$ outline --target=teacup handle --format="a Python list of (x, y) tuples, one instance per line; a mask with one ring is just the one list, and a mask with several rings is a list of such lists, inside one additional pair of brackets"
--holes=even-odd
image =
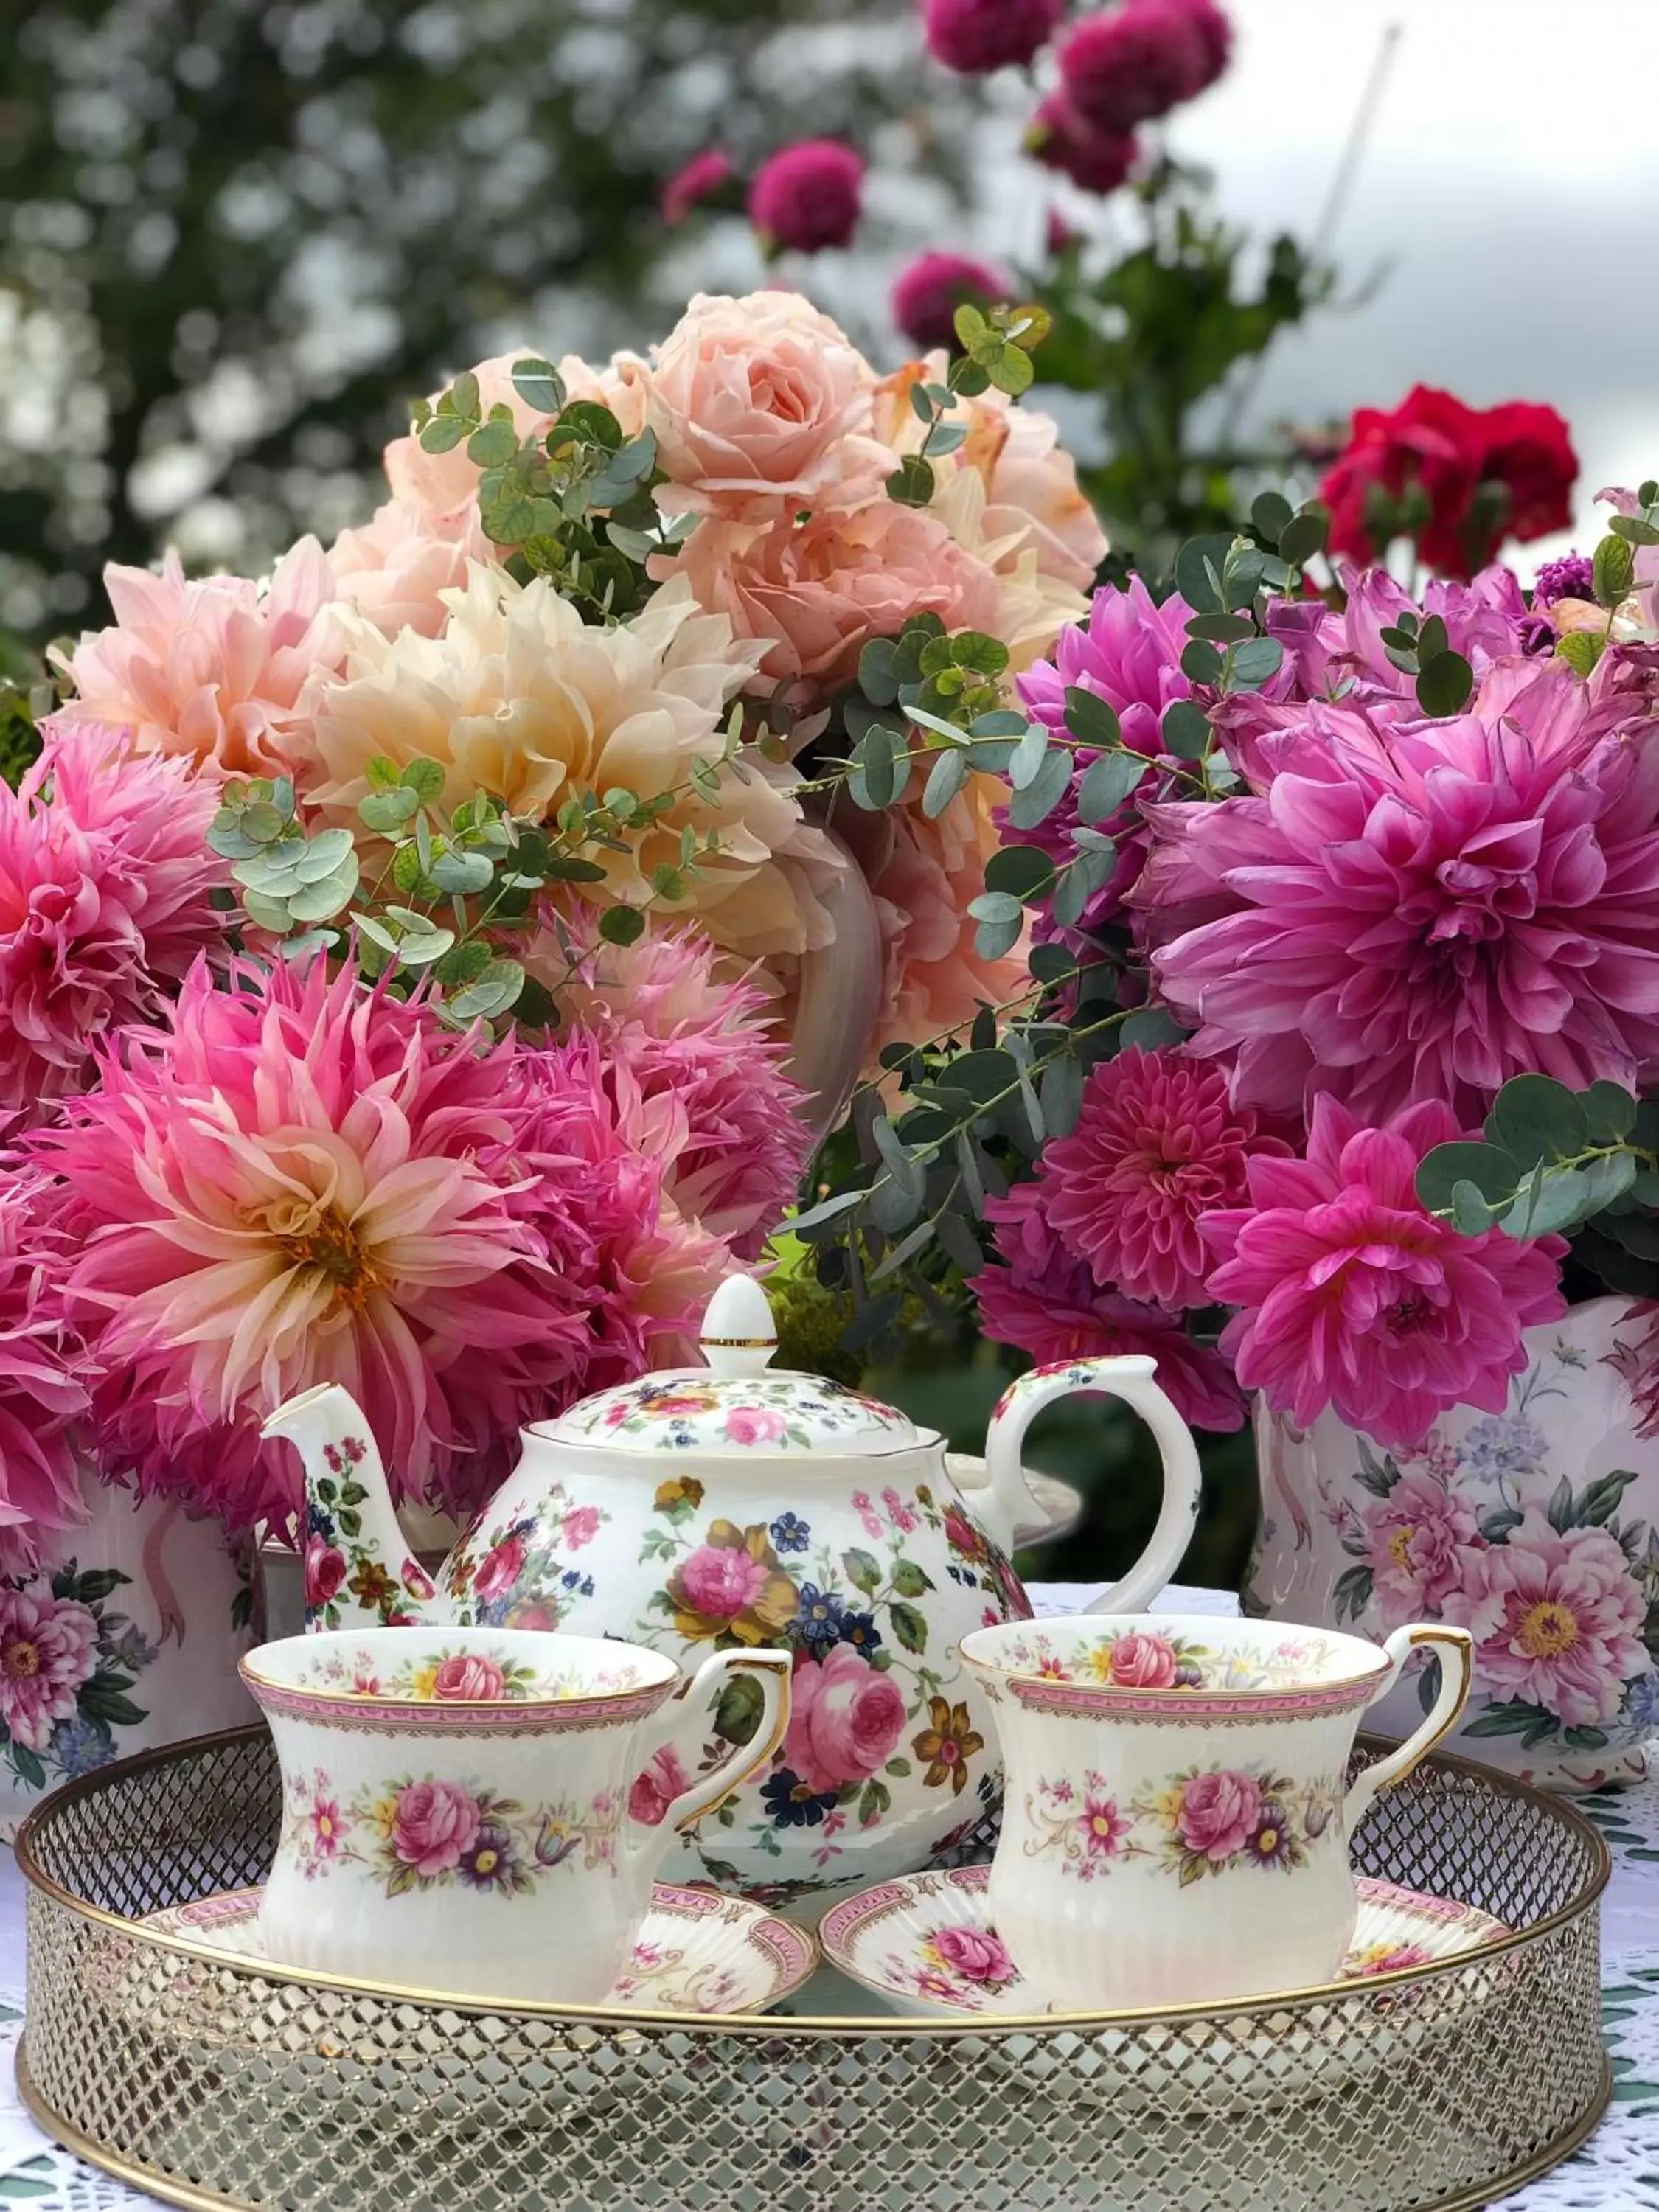
[(634, 1755), (640, 1767), (688, 1729), (690, 1715), (700, 1720), (731, 1679), (746, 1675), (757, 1680), (763, 1701), (755, 1735), (667, 1805), (659, 1825), (648, 1831), (652, 1841), (664, 1852), (676, 1831), (684, 1831), (738, 1790), (752, 1776), (769, 1765), (783, 1741), (790, 1718), (789, 1687), (793, 1662), (787, 1650), (762, 1650), (715, 1653), (642, 1725)]
[(1473, 1675), (1474, 1641), (1467, 1630), (1443, 1624), (1425, 1623), (1402, 1626), (1389, 1636), (1382, 1648), (1391, 1665), (1368, 1705), (1376, 1703), (1393, 1688), (1414, 1650), (1427, 1645), (1440, 1645), (1444, 1655), (1439, 1690), (1432, 1707), (1418, 1729), (1392, 1752), (1364, 1770), (1349, 1788), (1343, 1805), (1346, 1832), (1351, 1835), (1378, 1793), (1407, 1775), (1454, 1729), (1469, 1693)]
[(1130, 1572), (1087, 1610), (1091, 1613), (1128, 1613), (1144, 1608), (1170, 1581), (1188, 1546), (1199, 1505), (1201, 1474), (1197, 1451), (1188, 1426), (1154, 1377), (1156, 1362), (1144, 1354), (1083, 1358), (1038, 1367), (1017, 1379), (1004, 1395), (991, 1417), (985, 1452), (990, 1496), (975, 1498), (975, 1511), (1002, 1548), (1011, 1550), (1018, 1513), (1031, 1504), (1023, 1470), (1021, 1446), (1030, 1420), (1048, 1405), (1081, 1390), (1102, 1391), (1117, 1397), (1147, 1422), (1160, 1452), (1164, 1484), (1161, 1511), (1151, 1540)]

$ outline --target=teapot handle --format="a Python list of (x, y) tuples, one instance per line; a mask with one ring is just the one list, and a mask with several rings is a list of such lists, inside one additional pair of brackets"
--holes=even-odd
[(782, 1744), (789, 1723), (793, 1656), (786, 1650), (761, 1650), (715, 1653), (641, 1724), (630, 1756), (641, 1767), (678, 1738), (702, 1732), (705, 1716), (729, 1681), (745, 1675), (757, 1682), (763, 1701), (757, 1727), (748, 1743), (732, 1747), (727, 1757), (667, 1804), (659, 1822), (649, 1826), (636, 1848), (638, 1856), (653, 1863), (665, 1855), (675, 1834), (687, 1830), (769, 1765)]
[(1091, 1607), (1090, 1613), (1131, 1613), (1148, 1605), (1170, 1581), (1187, 1548), (1199, 1506), (1201, 1475), (1197, 1451), (1187, 1425), (1154, 1378), (1156, 1362), (1144, 1354), (1078, 1359), (1036, 1368), (1017, 1380), (1003, 1395), (991, 1418), (985, 1454), (991, 1495), (978, 1510), (1002, 1548), (1011, 1549), (1018, 1515), (1030, 1501), (1022, 1467), (1021, 1445), (1030, 1422), (1042, 1407), (1083, 1389), (1115, 1395), (1146, 1421), (1159, 1448), (1163, 1474), (1163, 1504), (1152, 1539), (1129, 1573)]

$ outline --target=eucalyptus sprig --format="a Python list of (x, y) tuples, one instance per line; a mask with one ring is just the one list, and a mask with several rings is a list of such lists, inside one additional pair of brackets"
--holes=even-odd
[(904, 505), (928, 507), (937, 489), (933, 461), (945, 458), (965, 441), (969, 426), (950, 418), (957, 399), (976, 397), (993, 387), (1013, 399), (1030, 387), (1036, 374), (1031, 356), (1048, 334), (1052, 320), (1045, 309), (1032, 304), (986, 310), (964, 303), (955, 311), (954, 325), (962, 350), (951, 365), (945, 382), (921, 381), (910, 386), (910, 405), (926, 428), (918, 452), (906, 455), (886, 484), (890, 497)]
[(629, 438), (612, 410), (598, 401), (569, 399), (563, 380), (550, 361), (526, 356), (512, 368), (514, 387), (525, 404), (553, 420), (545, 430), (521, 437), (509, 405), (499, 401), (484, 411), (477, 375), (466, 373), (432, 403), (422, 400), (414, 409), (414, 425), (422, 450), (437, 454), (462, 447), (481, 473), (477, 493), (481, 527), (520, 575), (549, 575), (591, 621), (616, 621), (638, 610), (653, 591), (644, 565), (653, 554), (673, 550), (695, 524), (695, 516), (664, 520), (651, 495), (659, 482), (655, 435), (648, 428)]
[(1640, 1103), (1620, 1085), (1602, 1080), (1580, 1093), (1540, 1073), (1513, 1077), (1498, 1092), (1479, 1140), (1443, 1143), (1425, 1155), (1415, 1178), (1418, 1195), (1427, 1210), (1469, 1235), (1480, 1235), (1497, 1227), (1516, 1240), (1587, 1230), (1644, 1261), (1659, 1258), (1659, 1230), (1651, 1210), (1659, 1206), (1659, 1102)]

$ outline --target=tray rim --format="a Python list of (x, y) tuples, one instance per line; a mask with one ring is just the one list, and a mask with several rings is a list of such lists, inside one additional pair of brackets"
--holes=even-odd
[[(33, 1808), (19, 1828), (13, 1850), (28, 1888), (80, 1919), (137, 1943), (183, 1954), (239, 1978), (267, 1980), (416, 2003), (453, 2012), (633, 2027), (670, 2028), (691, 2034), (770, 2038), (781, 2032), (828, 2040), (923, 2035), (952, 2039), (1061, 2036), (1270, 2011), (1301, 2010), (1449, 1977), (1542, 1942), (1598, 1905), (1613, 1871), (1610, 1850), (1595, 1826), (1559, 1796), (1534, 1790), (1507, 1773), (1460, 1755), (1436, 1753), (1422, 1763), (1469, 1774), (1502, 1796), (1539, 1802), (1587, 1848), (1591, 1869), (1576, 1898), (1539, 1920), (1449, 1958), (1364, 1977), (1362, 1983), (1333, 1982), (1235, 1998), (1130, 2010), (1009, 2014), (991, 2022), (974, 2015), (956, 2022), (892, 2015), (789, 2015), (783, 2023), (767, 2014), (715, 2014), (494, 1998), (241, 1959), (135, 1921), (79, 1897), (45, 1872), (35, 1856), (34, 1836), (61, 1804), (97, 1796), (128, 1774), (269, 1735), (262, 1721), (155, 1746), (66, 1784)], [(1359, 1747), (1386, 1751), (1395, 1740), (1362, 1733)], [(210, 2206), (234, 2202), (211, 2197), (199, 2200)]]
[[(40, 2094), (27, 2065), (27, 2033), (19, 2039), (15, 2056), (15, 2073), (19, 2096), (35, 2121), (74, 2155), (123, 2183), (189, 2212), (259, 2212), (245, 2199), (204, 2190), (110, 2152), (76, 2126), (61, 2119)], [(1610, 2059), (1604, 2050), (1596, 2097), (1567, 2129), (1526, 2160), (1484, 2183), (1424, 2203), (1417, 2212), (1477, 2212), (1546, 2174), (1584, 2145), (1601, 2123), (1611, 2106), (1613, 2085)], [(937, 2024), (950, 2032), (949, 2022)]]

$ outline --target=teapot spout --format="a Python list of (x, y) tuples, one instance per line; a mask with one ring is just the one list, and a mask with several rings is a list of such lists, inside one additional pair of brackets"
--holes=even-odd
[(287, 1437), (300, 1452), (305, 1475), (306, 1514), (301, 1540), (307, 1630), (441, 1624), (448, 1611), (410, 1551), (396, 1516), (384, 1466), (370, 1429), (355, 1400), (340, 1385), (325, 1382), (288, 1400), (264, 1421), (261, 1436)]

